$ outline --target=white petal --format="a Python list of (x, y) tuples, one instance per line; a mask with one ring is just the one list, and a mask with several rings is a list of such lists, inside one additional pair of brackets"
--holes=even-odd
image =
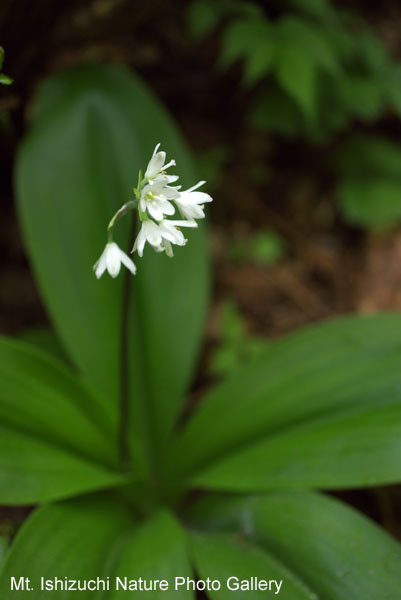
[(105, 251), (104, 251), (99, 259), (95, 264), (93, 268), (95, 270), (95, 274), (98, 279), (102, 276), (106, 269), (106, 266)]
[(120, 258), (125, 267), (129, 269), (129, 270), (134, 276), (136, 273), (136, 267), (133, 261), (121, 250), (120, 251)]
[(185, 191), (187, 192), (182, 192), (178, 200), (180, 202), (183, 204), (202, 204), (213, 201), (212, 197), (208, 194), (203, 192), (191, 192)]
[(106, 249), (106, 263), (107, 269), (110, 275), (114, 278), (119, 274), (121, 266), (120, 254), (120, 250), (116, 243), (112, 242), (107, 244)]
[(201, 219), (205, 218), (205, 214), (203, 210), (203, 206), (195, 205), (190, 205), (182, 204), (177, 202), (178, 207), (180, 212), (182, 216), (190, 221), (194, 219)]
[(172, 203), (166, 200), (160, 203), (160, 208), (164, 215), (168, 215), (170, 216), (174, 214), (175, 212), (175, 208)]
[(182, 227), (186, 227), (197, 228), (198, 224), (194, 221), (182, 220), (165, 220), (164, 219), (163, 224), (167, 224), (167, 226)]
[(143, 229), (141, 229), (136, 238), (132, 251), (133, 252), (137, 251), (139, 256), (142, 257), (143, 255), (144, 246), (146, 242), (146, 238), (142, 230)]
[(163, 248), (167, 256), (171, 258), (171, 257), (175, 256), (174, 255), (171, 243), (167, 240), (163, 240)]
[(161, 151), (153, 155), (151, 159), (148, 164), (145, 174), (145, 178), (151, 179), (155, 177), (163, 168), (165, 162), (166, 156), (165, 152)]
[(151, 201), (147, 203), (147, 208), (149, 215), (157, 221), (161, 221), (164, 217), (163, 212), (161, 208), (161, 204), (158, 202), (153, 202)]

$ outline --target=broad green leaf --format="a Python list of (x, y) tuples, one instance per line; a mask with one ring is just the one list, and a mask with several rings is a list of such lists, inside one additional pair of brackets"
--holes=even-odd
[(0, 338), (0, 502), (4, 504), (24, 504), (64, 497), (116, 484), (123, 479), (117, 471), (116, 444), (112, 417), (109, 410), (59, 363), (52, 359), (48, 355), (15, 340)]
[[(401, 407), (400, 394), (401, 384), (399, 374), (397, 379), (392, 380), (394, 406), (377, 407), (369, 408), (369, 398), (364, 398), (368, 406), (353, 410), (350, 414), (316, 419), (307, 424), (300, 425), (249, 446), (207, 468), (193, 479), (194, 485), (216, 489), (254, 491), (273, 489), (296, 489), (319, 488), (331, 489), (375, 485), (383, 483), (394, 483), (401, 481)], [(395, 370), (397, 361), (392, 361)]]
[(55, 358), (65, 363), (69, 363), (59, 339), (51, 329), (44, 327), (34, 327), (22, 331), (17, 338), (29, 344), (46, 352)]
[[(195, 183), (187, 151), (168, 115), (146, 87), (135, 77), (121, 68), (108, 66), (86, 66), (53, 76), (42, 86), (36, 108), (36, 119), (21, 148), (16, 177), (22, 227), (37, 279), (58, 335), (73, 361), (90, 383), (106, 397), (112, 406), (116, 406), (120, 385), (119, 381), (120, 337), (123, 276), (113, 281), (105, 274), (99, 282), (92, 273), (92, 266), (104, 248), (107, 223), (116, 210), (131, 197), (139, 169), (144, 169), (156, 143), (161, 142), (169, 157), (177, 160), (177, 171), (184, 186)], [(190, 239), (185, 249), (179, 248), (173, 261), (146, 248), (144, 258), (136, 260), (139, 274), (132, 280), (133, 290), (129, 330), (133, 441), (137, 461), (149, 461), (157, 445), (162, 445), (172, 428), (179, 413), (197, 354), (206, 306), (207, 270), (204, 235), (201, 229), (189, 234)], [(115, 240), (128, 252), (128, 223), (120, 222)]]
[[(175, 589), (175, 577), (187, 578), (192, 576), (187, 549), (187, 542), (185, 534), (173, 516), (167, 512), (160, 512), (152, 517), (135, 531), (127, 542), (117, 561), (113, 570), (113, 576), (122, 578), (137, 579), (141, 577), (148, 580), (158, 579), (167, 581), (169, 585), (167, 590), (154, 590), (150, 592), (152, 599), (168, 600), (172, 599), (183, 600), (190, 600), (194, 598), (194, 594), (181, 585)], [(122, 593), (118, 590), (110, 593), (107, 598), (120, 598)], [(138, 595), (134, 592), (125, 592), (128, 597)]]
[[(149, 580), (158, 579), (167, 579), (170, 587), (167, 591), (151, 592), (151, 598), (177, 598), (181, 600), (190, 600), (194, 597), (190, 591), (174, 589), (175, 576), (191, 576), (186, 545), (186, 538), (179, 525), (169, 513), (161, 512), (140, 526), (131, 510), (119, 501), (98, 494), (89, 497), (47, 506), (35, 511), (22, 527), (4, 563), (0, 577), (0, 593), (2, 599), (7, 600), (15, 597), (16, 592), (10, 590), (10, 578), (28, 577), (34, 589), (26, 593), (33, 600), (42, 598), (46, 592), (40, 590), (41, 576), (45, 580), (64, 579), (81, 580), (81, 585), (98, 577), (108, 583), (103, 590), (103, 584), (96, 593), (92, 590), (80, 591), (84, 596), (106, 600), (123, 596), (129, 598), (141, 594), (132, 589), (123, 590), (125, 577), (128, 581), (141, 578)], [(50, 592), (52, 598), (63, 599), (69, 597), (71, 592), (67, 590)]]
[[(277, 560), (275, 556), (246, 541), (226, 535), (210, 534), (192, 534), (190, 538), (196, 571), (198, 572), (201, 579), (209, 579), (219, 582), (221, 586), (220, 590), (210, 590), (206, 592), (208, 597), (214, 600), (237, 598), (265, 598), (279, 594), (283, 600), (314, 600), (316, 597), (298, 577)], [(259, 582), (266, 581), (265, 589), (255, 589), (256, 577)]]
[[(349, 317), (334, 320), (306, 328), (272, 344), (251, 364), (244, 367), (224, 383), (212, 390), (191, 418), (178, 438), (169, 460), (171, 472), (193, 475), (229, 458), (253, 444), (264, 443), (280, 444), (279, 439), (291, 441), (291, 436), (302, 436), (307, 446), (307, 429), (318, 443), (320, 422), (325, 421), (327, 441), (335, 445), (335, 432), (361, 414), (368, 432), (372, 431), (369, 414), (383, 409), (377, 428), (379, 438), (386, 437), (385, 419), (396, 413), (401, 405), (399, 392), (401, 383), (399, 372), (399, 358), (401, 350), (401, 316), (388, 314), (377, 316)], [(368, 446), (371, 452), (375, 439), (365, 440), (362, 427), (357, 427), (361, 449)], [(378, 462), (373, 462), (370, 479), (380, 478), (377, 468), (384, 458), (377, 446)], [(398, 441), (389, 437), (382, 452), (391, 452), (391, 444), (396, 451)], [(290, 486), (293, 466), (290, 458), (286, 467)], [(397, 423), (388, 423), (388, 434), (396, 434)], [(315, 447), (317, 462), (325, 448)], [(396, 469), (396, 460), (393, 455), (389, 468)], [(344, 451), (351, 442), (348, 437), (344, 437)], [(303, 458), (299, 451), (294, 458), (298, 464)], [(340, 461), (346, 462), (343, 454)], [(237, 477), (239, 487), (242, 480)]]
[(3, 563), (5, 558), (8, 547), (8, 542), (7, 538), (1, 535), (0, 538), (0, 568)]
[(193, 521), (198, 525), (220, 531), (232, 531), (261, 546), (305, 582), (318, 598), (329, 600), (375, 600), (379, 599), (398, 600), (401, 583), (401, 546), (378, 526), (354, 510), (332, 498), (314, 493), (278, 493), (260, 497), (230, 500), (224, 499), (203, 499), (193, 510)]
[[(72, 591), (41, 591), (41, 576), (46, 580), (62, 579), (89, 580), (98, 578), (105, 579), (111, 575), (111, 571), (127, 537), (133, 529), (134, 521), (129, 512), (122, 504), (98, 495), (42, 507), (36, 510), (22, 526), (7, 556), (0, 573), (0, 595), (3, 600), (13, 600), (17, 597), (28, 597), (32, 600), (42, 600), (45, 595), (60, 600), (71, 597)], [(29, 577), (32, 591), (24, 593), (10, 589), (11, 578)], [(95, 596), (93, 591), (80, 591), (78, 597), (103, 598), (111, 597), (105, 592)]]

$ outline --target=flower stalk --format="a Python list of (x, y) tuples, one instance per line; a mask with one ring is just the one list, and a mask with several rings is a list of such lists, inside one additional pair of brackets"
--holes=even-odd
[[(144, 249), (147, 242), (158, 253), (165, 252), (168, 257), (174, 257), (173, 246), (184, 246), (187, 242), (181, 228), (198, 228), (197, 219), (205, 218), (204, 207), (205, 203), (211, 202), (212, 198), (204, 192), (196, 191), (206, 182), (202, 181), (182, 192), (180, 186), (175, 186), (179, 176), (167, 174), (167, 169), (176, 165), (174, 159), (166, 164), (166, 153), (159, 150), (159, 143), (155, 148), (144, 175), (139, 171), (137, 187), (133, 189), (134, 198), (121, 206), (111, 219), (107, 228), (107, 242), (104, 250), (94, 267), (96, 277), (100, 278), (106, 270), (114, 278), (118, 276), (122, 264), (135, 276), (136, 266), (129, 256), (121, 250), (114, 240), (114, 229), (122, 217), (133, 211), (129, 241), (132, 253), (137, 252), (139, 257), (143, 256)], [(126, 271), (123, 286), (120, 340), (120, 396), (118, 438), (120, 466), (124, 472), (130, 470), (130, 449), (129, 444), (130, 422), (129, 355), (129, 343), (128, 328), (132, 278)], [(177, 209), (181, 216), (180, 220), (172, 219)], [(141, 226), (136, 236), (136, 224), (139, 218)]]

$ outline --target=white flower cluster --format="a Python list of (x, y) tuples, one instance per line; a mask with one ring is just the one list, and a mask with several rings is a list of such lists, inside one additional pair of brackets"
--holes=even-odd
[[(111, 221), (109, 227), (109, 240), (100, 258), (94, 266), (95, 273), (98, 278), (107, 270), (112, 277), (116, 277), (120, 271), (121, 262), (135, 275), (136, 269), (134, 263), (112, 240), (112, 229), (119, 218), (133, 207), (137, 208), (141, 222), (141, 227), (132, 250), (142, 257), (146, 241), (158, 252), (165, 252), (169, 257), (173, 256), (172, 245), (184, 246), (187, 241), (180, 228), (184, 227), (197, 228), (196, 220), (205, 217), (204, 204), (212, 201), (211, 195), (196, 190), (206, 182), (201, 181), (185, 191), (181, 191), (181, 186), (170, 185), (178, 181), (178, 176), (166, 174), (166, 170), (176, 164), (173, 160), (166, 164), (166, 153), (159, 150), (159, 143), (155, 148), (146, 170), (143, 179), (140, 179), (136, 192), (136, 202), (127, 203), (116, 214)], [(176, 207), (181, 215), (181, 221), (167, 218), (175, 215)]]

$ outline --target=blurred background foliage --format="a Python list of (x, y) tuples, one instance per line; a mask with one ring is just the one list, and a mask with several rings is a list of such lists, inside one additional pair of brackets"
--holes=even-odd
[[(0, 178), (3, 211), (0, 226), (0, 331), (29, 337), (27, 328), (47, 326), (47, 319), (30, 272), (15, 213), (12, 186), (15, 155), (26, 126), (37, 86), (47, 75), (87, 61), (121, 63), (138, 73), (166, 106), (179, 125), (195, 155), (200, 178), (208, 179), (208, 190), (217, 199), (210, 210), (212, 255), (215, 274), (213, 300), (206, 336), (205, 352), (195, 387), (196, 391), (255, 355), (270, 339), (310, 322), (345, 313), (401, 309), (401, 6), (394, 0), (379, 2), (356, 0), (170, 0), (151, 0), (145, 3), (128, 0), (36, 0), (3, 0), (0, 9), (0, 42), (5, 50), (5, 61), (1, 68), (15, 82), (0, 88)], [(393, 531), (401, 531), (393, 496), (379, 490), (375, 502), (361, 501), (364, 508)]]

